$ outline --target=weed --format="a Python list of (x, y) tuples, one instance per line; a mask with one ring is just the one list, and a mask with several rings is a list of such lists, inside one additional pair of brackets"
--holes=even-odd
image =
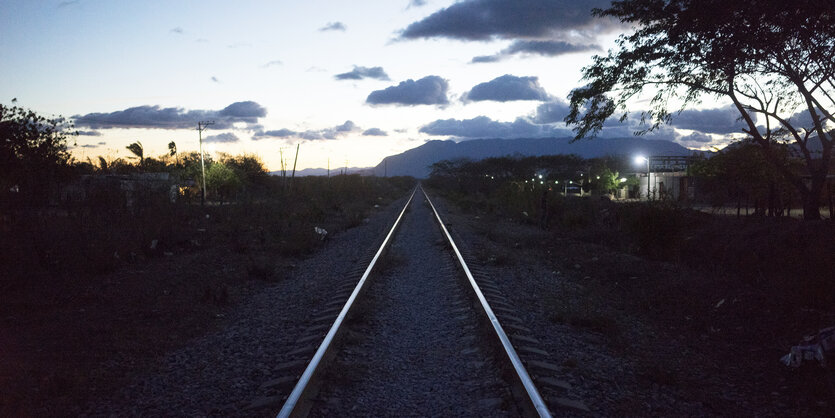
[(644, 364), (639, 375), (651, 383), (660, 385), (661, 386), (674, 386), (678, 384), (680, 380), (678, 373), (671, 365), (655, 362)]
[(202, 300), (205, 302), (214, 304), (216, 306), (224, 306), (228, 304), (230, 299), (229, 294), (229, 290), (227, 286), (222, 284), (220, 285), (214, 285), (206, 286), (203, 293)]
[(545, 300), (546, 308), (549, 313), (549, 318), (552, 322), (590, 330), (599, 333), (605, 337), (612, 343), (618, 344), (622, 337), (622, 330), (613, 312), (606, 310), (607, 303), (603, 294), (597, 289), (592, 289), (575, 287), (573, 288), (563, 285), (561, 289), (550, 295), (546, 296)]
[(258, 257), (256, 258), (250, 257), (249, 261), (246, 267), (246, 270), (249, 277), (254, 279), (269, 282), (274, 280), (276, 275), (275, 272), (275, 262), (271, 259), (267, 257)]

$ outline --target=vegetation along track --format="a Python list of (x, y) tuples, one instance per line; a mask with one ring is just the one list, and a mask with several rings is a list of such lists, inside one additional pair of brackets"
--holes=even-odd
[[(514, 313), (512, 305), (489, 279), (475, 267), (471, 271), (426, 193), (416, 187), (382, 244), (360, 276), (358, 271), (337, 288), (320, 317), (311, 319), (308, 335), (300, 338), (294, 354), (311, 359), (290, 361), (285, 365), (288, 373), (305, 368), (298, 381), (291, 375), (265, 383), (264, 388), (296, 382), (278, 416), (313, 415), (390, 416), (394, 415), (499, 416), (551, 416), (537, 386), (544, 386), (551, 405), (566, 412), (586, 410), (582, 402), (563, 397), (568, 386), (548, 374), (555, 369), (548, 361), (548, 353), (536, 348), (537, 341), (525, 334), (531, 333)], [(529, 375), (526, 365), (537, 372)]]

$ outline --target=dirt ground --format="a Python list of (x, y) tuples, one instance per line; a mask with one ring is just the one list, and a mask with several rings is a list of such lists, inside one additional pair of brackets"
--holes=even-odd
[[(587, 231), (551, 229), (547, 232), (532, 224), (511, 219), (451, 209), (451, 222), (474, 247), (472, 257), (487, 268), (517, 305), (533, 330), (544, 330), (537, 336), (574, 387), (574, 394), (582, 398), (597, 416), (830, 416), (835, 402), (835, 372), (813, 361), (800, 368), (785, 367), (779, 360), (805, 336), (835, 325), (835, 308), (814, 303), (808, 296), (814, 289), (785, 292), (788, 287), (771, 282), (778, 273), (787, 281), (798, 281), (805, 272), (797, 270), (741, 277), (708, 258), (702, 263), (677, 263), (641, 258), (621, 251), (603, 242), (589, 243)], [(765, 250), (783, 245), (782, 239), (806, 227), (801, 224), (763, 225), (732, 225), (723, 223), (703, 239), (718, 252), (730, 243), (754, 237), (760, 242), (749, 242), (749, 250), (766, 257), (779, 257), (779, 252)]]
[[(778, 360), (805, 335), (835, 324), (833, 307), (798, 304), (795, 296), (781, 293), (785, 289), (723, 271), (708, 259), (699, 267), (643, 259), (562, 231), (543, 232), (535, 226), (497, 217), (487, 218), (459, 212), (454, 223), (465, 225), (480, 243), (476, 255), (484, 265), (513, 272), (507, 277), (527, 276), (520, 266), (534, 266), (536, 272), (558, 273), (562, 280), (543, 291), (539, 281), (526, 287), (509, 282), (508, 293), (518, 288), (517, 301), (531, 301), (531, 317), (543, 318), (551, 327), (572, 329), (584, 334), (583, 340), (562, 362), (596, 415), (636, 416), (682, 414), (693, 415), (831, 416), (835, 400), (833, 371), (812, 364), (798, 369), (785, 367)], [(271, 254), (219, 239), (206, 238), (200, 247), (133, 261), (113, 273), (95, 276), (56, 276), (52, 273), (38, 273), (25, 282), (3, 288), (0, 306), (0, 416), (35, 416), (39, 410), (53, 416), (96, 397), (105, 397), (158, 356), (187, 344), (190, 339), (223, 327), (226, 316), (237, 302), (269, 285), (295, 266), (293, 258), (275, 258)], [(583, 362), (598, 344), (610, 359), (603, 363)], [(732, 237), (712, 238), (717, 248)], [(772, 246), (767, 242), (751, 246), (756, 251)], [(801, 272), (785, 272), (787, 281)], [(613, 388), (605, 397), (599, 387)], [(681, 409), (685, 405), (698, 405), (692, 410)], [(648, 410), (646, 404), (665, 406)], [(616, 369), (627, 363), (626, 372)], [(265, 267), (276, 274), (263, 274)], [(269, 256), (269, 266), (260, 265)]]
[[(12, 289), (6, 289), (0, 313), (0, 416), (33, 416), (36, 411), (50, 411), (50, 415), (60, 415), (72, 405), (82, 405), (92, 397), (105, 396), (160, 355), (183, 345), (193, 338), (223, 326), (225, 313), (239, 301), (269, 283), (246, 271), (254, 255), (234, 252), (229, 246), (217, 245), (191, 252), (137, 262), (110, 274), (90, 277), (72, 277), (57, 280), (49, 275), (39, 275)], [(276, 265), (292, 268), (292, 261), (275, 260)]]

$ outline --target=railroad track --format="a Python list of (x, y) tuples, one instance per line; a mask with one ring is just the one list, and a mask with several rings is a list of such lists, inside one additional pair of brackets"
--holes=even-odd
[(550, 416), (549, 407), (537, 386), (544, 387), (551, 405), (559, 409), (587, 410), (582, 403), (558, 396), (569, 387), (555, 377), (558, 367), (548, 362), (548, 353), (536, 347), (537, 342), (498, 287), (476, 267), (471, 269), (427, 194), (418, 186), (412, 193), (381, 245), (337, 286), (321, 311), (309, 320), (307, 332), (297, 342), (298, 348), (288, 353), (288, 361), (276, 368), (287, 374), (264, 383), (259, 390), (274, 393), (294, 384), (277, 417), (302, 416), (459, 415), (478, 416)]

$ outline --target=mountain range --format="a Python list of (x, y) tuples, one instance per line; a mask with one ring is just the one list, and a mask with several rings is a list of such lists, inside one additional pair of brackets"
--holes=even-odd
[[(671, 141), (646, 139), (639, 137), (611, 138), (598, 138), (573, 142), (571, 137), (559, 138), (482, 139), (457, 142), (450, 140), (432, 140), (402, 153), (386, 157), (376, 166), (367, 168), (352, 167), (346, 168), (349, 174), (357, 173), (365, 175), (388, 176), (411, 176), (417, 178), (427, 178), (430, 172), (430, 166), (438, 161), (465, 158), (476, 160), (492, 157), (515, 156), (536, 156), (566, 154), (574, 154), (584, 158), (594, 158), (608, 156), (688, 156), (696, 152)], [(328, 174), (328, 170), (323, 168), (308, 168), (296, 172), (295, 176), (323, 176)], [(343, 173), (343, 168), (330, 169), (330, 176)], [(271, 175), (282, 175), (277, 170)]]
[(668, 140), (651, 140), (638, 137), (614, 138), (599, 138), (571, 142), (572, 137), (560, 138), (487, 139), (480, 139), (457, 142), (449, 140), (433, 140), (399, 154), (386, 157), (377, 166), (370, 169), (368, 174), (380, 176), (412, 176), (418, 178), (427, 178), (430, 172), (429, 166), (438, 161), (465, 158), (476, 160), (492, 157), (513, 156), (536, 156), (566, 154), (574, 154), (584, 158), (594, 158), (608, 156), (683, 156), (692, 155), (694, 151)]

